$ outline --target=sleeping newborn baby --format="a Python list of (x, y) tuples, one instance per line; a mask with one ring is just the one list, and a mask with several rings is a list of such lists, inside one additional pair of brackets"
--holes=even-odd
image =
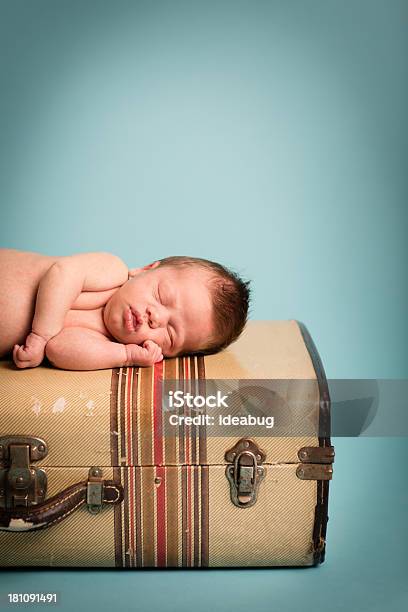
[(53, 257), (8, 249), (0, 249), (0, 277), (2, 289), (0, 297), (0, 357), (12, 352), (15, 365), (20, 368), (39, 366), (45, 357), (56, 367), (71, 370), (92, 370), (125, 366), (149, 366), (163, 359), (189, 353), (214, 353), (226, 347), (239, 336), (246, 322), (249, 298), (249, 284), (219, 264), (202, 259), (181, 256), (166, 258), (143, 267), (129, 270), (119, 257), (106, 253), (86, 253), (63, 257)]

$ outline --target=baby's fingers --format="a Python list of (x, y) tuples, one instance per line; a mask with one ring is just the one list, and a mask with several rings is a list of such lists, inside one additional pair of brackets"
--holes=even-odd
[(17, 356), (18, 350), (19, 352), (20, 346), (18, 345), (14, 345), (13, 350), (13, 359), (16, 363)]
[(43, 351), (33, 351), (30, 347), (26, 346), (15, 345), (13, 349), (13, 357), (15, 365), (19, 368), (35, 367), (39, 365), (42, 361), (44, 357)]
[(30, 355), (27, 355), (26, 350), (24, 346), (16, 345), (15, 345), (13, 349), (13, 359), (17, 367), (22, 368), (27, 366), (30, 359)]
[(13, 351), (13, 357), (17, 357), (20, 359), (24, 359), (24, 358), (28, 359), (26, 348), (24, 345), (15, 345)]
[(160, 347), (158, 347), (154, 349), (152, 353), (152, 357), (155, 363), (159, 362), (163, 360), (163, 356), (162, 351)]
[(147, 340), (143, 342), (143, 348), (145, 348), (147, 350), (151, 351), (155, 348), (160, 348), (154, 341), (150, 340)]
[(134, 268), (128, 270), (128, 274), (129, 278), (133, 278), (132, 277), (136, 276), (139, 270), (140, 269)]
[(153, 364), (162, 361), (163, 358), (162, 351), (161, 347), (153, 341), (149, 340), (148, 340), (143, 343), (143, 348), (147, 351), (149, 358)]

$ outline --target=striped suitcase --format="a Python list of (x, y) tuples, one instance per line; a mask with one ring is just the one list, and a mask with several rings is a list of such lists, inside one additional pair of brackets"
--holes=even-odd
[[(19, 372), (9, 361), (0, 362), (0, 566), (149, 567), (296, 566), (313, 566), (324, 560), (329, 482), (334, 452), (329, 439), (330, 403), (327, 384), (318, 353), (305, 327), (295, 321), (251, 322), (238, 342), (219, 355), (172, 358), (150, 368), (123, 368), (90, 372), (66, 372), (45, 366)], [(213, 436), (210, 425), (193, 425), (186, 417), (198, 414), (187, 407), (177, 411), (171, 435), (165, 434), (169, 418), (167, 385), (180, 384), (179, 389), (205, 389), (208, 381), (228, 383), (251, 381), (279, 381), (279, 396), (284, 405), (308, 405), (308, 420), (317, 424), (319, 429), (282, 436), (253, 435), (250, 427), (238, 436), (224, 436), (222, 428)], [(274, 412), (274, 402), (267, 407)]]

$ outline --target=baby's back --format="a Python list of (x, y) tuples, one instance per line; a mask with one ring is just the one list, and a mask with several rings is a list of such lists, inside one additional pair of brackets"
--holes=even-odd
[(11, 249), (0, 249), (0, 357), (4, 356), (16, 344), (24, 343), (26, 336), (30, 331), (34, 313), (37, 290), (40, 280), (47, 270), (59, 258), (42, 255), (36, 253), (19, 251)]

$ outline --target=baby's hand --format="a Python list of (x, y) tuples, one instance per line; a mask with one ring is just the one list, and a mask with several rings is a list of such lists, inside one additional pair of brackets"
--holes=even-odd
[(25, 346), (15, 345), (13, 351), (13, 358), (16, 366), (19, 368), (35, 367), (41, 364), (44, 358), (45, 352), (45, 348), (47, 341), (42, 337), (32, 332), (26, 337)]
[(140, 272), (140, 269), (138, 268), (128, 269), (128, 277), (129, 279), (135, 277), (133, 276), (137, 276), (138, 272)]
[(142, 346), (134, 344), (126, 344), (127, 361), (126, 366), (150, 366), (157, 362), (162, 361), (163, 357), (161, 347), (151, 340), (146, 340)]

